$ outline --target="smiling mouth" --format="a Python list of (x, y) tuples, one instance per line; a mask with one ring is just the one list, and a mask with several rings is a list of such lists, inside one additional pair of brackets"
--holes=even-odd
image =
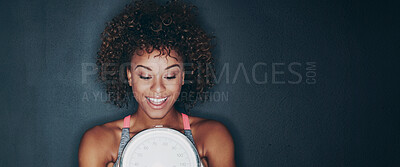
[(164, 103), (168, 98), (170, 96), (163, 98), (159, 98), (161, 99), (146, 97), (146, 98), (151, 104), (156, 105), (160, 105)]

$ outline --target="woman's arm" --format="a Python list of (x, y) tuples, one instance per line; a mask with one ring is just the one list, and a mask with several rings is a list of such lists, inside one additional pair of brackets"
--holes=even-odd
[(105, 147), (104, 143), (102, 139), (103, 137), (99, 135), (104, 134), (104, 130), (99, 126), (95, 126), (97, 127), (92, 128), (85, 132), (82, 138), (80, 143), (78, 157), (79, 155), (79, 167), (105, 167), (107, 163), (107, 159), (104, 147)]
[(205, 143), (205, 149), (209, 167), (235, 167), (234, 150), (234, 143), (231, 135), (228, 129), (221, 123), (217, 121), (211, 120), (207, 121), (207, 125), (205, 129), (207, 129), (207, 131), (202, 134), (206, 134)]

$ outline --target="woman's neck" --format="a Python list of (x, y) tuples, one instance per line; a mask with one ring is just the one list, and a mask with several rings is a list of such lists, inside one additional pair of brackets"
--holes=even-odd
[(153, 128), (157, 125), (161, 125), (164, 127), (178, 129), (182, 126), (183, 126), (181, 118), (181, 113), (177, 111), (174, 107), (172, 107), (163, 118), (155, 119), (152, 118), (147, 115), (144, 111), (139, 109), (133, 114), (132, 114), (134, 121), (134, 128), (142, 129), (146, 129)]

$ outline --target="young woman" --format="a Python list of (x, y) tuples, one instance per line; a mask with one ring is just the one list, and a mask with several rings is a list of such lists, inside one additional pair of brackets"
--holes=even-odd
[(129, 127), (129, 137), (131, 138), (143, 130), (153, 128), (158, 124), (184, 133), (184, 122), (191, 129), (195, 145), (202, 163), (206, 166), (217, 167), (234, 167), (234, 144), (228, 129), (218, 121), (189, 116), (185, 118), (174, 106), (177, 102), (190, 109), (199, 101), (203, 101), (207, 98), (205, 92), (215, 84), (212, 76), (215, 72), (211, 50), (211, 38), (198, 24), (194, 12), (195, 6), (187, 4), (176, 0), (168, 2), (164, 5), (159, 5), (151, 1), (137, 1), (127, 5), (122, 13), (114, 18), (107, 26), (102, 35), (102, 45), (98, 54), (99, 78), (103, 81), (110, 96), (110, 101), (119, 107), (128, 106), (131, 93), (138, 104), (136, 112), (126, 118), (96, 126), (86, 131), (81, 140), (79, 148), (79, 167), (112, 167), (117, 161), (119, 155), (122, 130), (125, 126)]

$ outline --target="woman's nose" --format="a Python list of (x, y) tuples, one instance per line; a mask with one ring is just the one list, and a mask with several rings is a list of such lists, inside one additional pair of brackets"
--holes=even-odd
[(151, 91), (160, 95), (166, 90), (164, 89), (166, 89), (164, 84), (161, 78), (160, 77), (156, 77), (156, 79), (154, 79), (152, 84)]

